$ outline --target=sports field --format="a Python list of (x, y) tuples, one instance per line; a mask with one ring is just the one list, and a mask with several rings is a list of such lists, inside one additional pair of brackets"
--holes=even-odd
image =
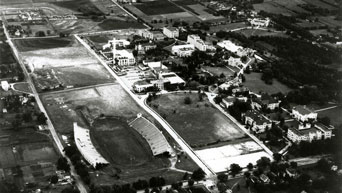
[[(244, 137), (244, 133), (229, 119), (211, 105), (207, 98), (203, 98), (203, 101), (199, 101), (198, 93), (174, 93), (157, 96), (159, 97), (153, 100), (150, 105), (153, 108), (163, 117), (167, 120), (173, 128), (180, 134), (187, 143), (193, 147), (201, 147), (217, 143), (221, 141), (228, 141)], [(186, 97), (190, 97), (192, 102), (191, 104), (184, 104), (184, 100)]]

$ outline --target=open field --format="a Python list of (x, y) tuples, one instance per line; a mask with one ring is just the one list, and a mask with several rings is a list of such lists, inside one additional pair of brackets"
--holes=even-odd
[(226, 77), (228, 77), (234, 75), (235, 72), (234, 72), (226, 67), (216, 67), (206, 66), (201, 67), (205, 70), (206, 70), (214, 75), (219, 76), (223, 73)]
[(326, 116), (330, 118), (331, 122), (332, 125), (336, 127), (342, 124), (342, 106), (341, 106), (331, 109), (323, 111), (318, 112), (318, 117), (326, 117)]
[(210, 28), (210, 32), (217, 32), (222, 30), (223, 31), (228, 31), (233, 30), (239, 28), (243, 28), (249, 26), (245, 23), (247, 22), (238, 22), (236, 23), (230, 23), (222, 25), (215, 26), (211, 26)]
[(41, 95), (42, 100), (48, 112), (57, 131), (63, 133), (70, 134), (73, 129), (73, 122), (84, 123), (79, 126), (86, 126), (82, 117), (77, 112), (77, 108), (84, 106), (88, 108), (93, 117), (97, 117), (101, 114), (119, 117), (130, 121), (134, 119), (138, 113), (143, 113), (141, 109), (137, 105), (121, 87), (118, 83), (113, 85), (103, 86), (80, 90), (62, 92), (51, 94), (47, 93)]
[(269, 85), (265, 83), (261, 79), (261, 73), (253, 73), (249, 74), (244, 74), (246, 78), (246, 82), (243, 83), (243, 85), (250, 89), (252, 91), (256, 93), (262, 92), (266, 92), (271, 94), (280, 92), (285, 93), (286, 93), (292, 90), (291, 89), (285, 85), (281, 83), (275, 79), (273, 79), (273, 84), (271, 85)]
[(70, 38), (39, 38), (35, 39), (18, 39), (14, 40), (14, 43), (19, 51), (23, 52), (30, 51), (38, 50), (43, 49), (49, 49), (66, 47), (75, 46), (77, 45), (77, 43), (74, 39)]
[(244, 30), (239, 30), (238, 33), (240, 33), (247, 37), (256, 36), (272, 36), (283, 37), (287, 37), (289, 36), (282, 32), (274, 32), (265, 30), (255, 29), (242, 29)]
[(13, 54), (12, 54), (10, 46), (6, 43), (5, 42), (1, 42), (0, 45), (0, 65), (3, 64), (7, 64), (14, 63), (15, 61)]
[(115, 19), (107, 19), (98, 24), (98, 25), (101, 29), (106, 30), (126, 29), (130, 28), (141, 29), (146, 28), (143, 24), (139, 23), (133, 19), (131, 20), (124, 21)]
[(329, 26), (330, 27), (334, 28), (335, 27), (340, 27), (341, 29), (342, 25), (342, 22), (337, 20), (334, 20), (336, 19), (332, 16), (320, 16), (322, 17), (318, 17), (320, 22), (324, 24)]
[(20, 91), (28, 93), (32, 93), (31, 89), (28, 83), (24, 82), (20, 82), (22, 83), (17, 83), (13, 85), (14, 89)]
[(176, 4), (182, 7), (193, 14), (200, 18), (201, 20), (206, 21), (222, 19), (225, 17), (219, 16), (215, 16), (209, 12), (208, 13), (208, 8), (207, 8), (200, 4), (194, 1), (188, 0), (186, 1), (182, 0), (180, 1), (174, 1)]
[(254, 9), (259, 12), (259, 11), (263, 11), (274, 14), (281, 14), (287, 16), (295, 16), (296, 14), (296, 13), (288, 9), (282, 5), (280, 5), (272, 1), (268, 1), (260, 4), (253, 4)]
[(147, 15), (155, 15), (166, 14), (175, 13), (184, 12), (182, 9), (166, 0), (159, 0), (155, 1), (149, 1), (142, 3), (133, 5), (136, 7), (141, 11)]
[(325, 1), (317, 0), (302, 0), (308, 4), (310, 4), (316, 6), (320, 8), (326, 9), (331, 11), (332, 10), (336, 10), (338, 9), (337, 6), (335, 7), (324, 2)]
[[(159, 95), (158, 98), (153, 100), (150, 105), (152, 107), (163, 117), (167, 120), (170, 124), (184, 139), (187, 143), (193, 147), (199, 147), (217, 143), (221, 141), (226, 141), (244, 137), (244, 134), (231, 120), (226, 117), (214, 107), (212, 107), (206, 97), (203, 101), (199, 101), (198, 94), (180, 93), (174, 93), (172, 94)], [(190, 97), (193, 103), (186, 105), (184, 102), (185, 97)]]

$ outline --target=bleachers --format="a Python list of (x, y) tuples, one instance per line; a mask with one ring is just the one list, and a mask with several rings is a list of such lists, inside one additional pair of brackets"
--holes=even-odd
[(167, 152), (171, 153), (173, 151), (172, 150), (166, 139), (160, 130), (153, 124), (148, 120), (142, 116), (138, 116), (135, 120), (132, 121), (129, 125), (133, 128), (145, 138), (149, 145), (151, 149), (154, 156), (157, 155)]

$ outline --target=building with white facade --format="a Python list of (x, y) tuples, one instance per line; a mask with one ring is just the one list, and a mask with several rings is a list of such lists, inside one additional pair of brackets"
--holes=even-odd
[(236, 44), (229, 40), (223, 40), (225, 41), (218, 42), (217, 45), (233, 53), (234, 53), (240, 57), (245, 56), (253, 56), (256, 51), (250, 48), (245, 48)]
[(197, 35), (188, 35), (187, 38), (187, 43), (194, 45), (194, 47), (201, 51), (205, 51), (207, 50), (207, 46), (203, 40)]
[(251, 110), (253, 111), (247, 111), (244, 115), (245, 124), (247, 124), (251, 126), (251, 130), (252, 130), (257, 133), (262, 133), (266, 131), (266, 129), (270, 129), (272, 125), (272, 122), (265, 117), (260, 113), (257, 111)]
[(9, 85), (7, 81), (1, 81), (1, 86), (4, 91), (8, 91), (10, 86)]
[(264, 18), (254, 18), (250, 20), (249, 21), (252, 26), (264, 27), (268, 27), (270, 23), (271, 20), (268, 18), (262, 19)]
[(178, 45), (172, 46), (172, 51), (171, 49), (172, 54), (176, 55), (180, 57), (187, 57), (192, 55), (192, 54), (195, 50), (195, 46), (192, 44), (187, 44), (183, 45)]
[(294, 107), (293, 107), (292, 111), (292, 115), (298, 120), (303, 122), (311, 120), (317, 120), (317, 113), (316, 113), (312, 110), (305, 106), (299, 105)]
[(74, 121), (74, 137), (76, 145), (78, 149), (87, 162), (95, 168), (100, 164), (100, 165), (104, 165), (109, 164), (109, 162), (103, 158), (99, 152), (96, 149), (92, 143), (90, 137), (89, 130), (78, 126)]
[(139, 30), (138, 33), (139, 36), (152, 40), (162, 40), (166, 37), (159, 31), (152, 31), (145, 29), (141, 30)]
[(273, 97), (268, 94), (262, 94), (260, 98), (253, 98), (252, 101), (251, 105), (253, 109), (262, 110), (260, 109), (264, 108), (268, 109), (273, 110), (279, 107), (281, 101)]
[(133, 54), (133, 53), (126, 50), (117, 50), (116, 52), (115, 59), (118, 63), (119, 66), (125, 66), (134, 65), (136, 61), (135, 62), (135, 58)]
[(164, 27), (163, 29), (163, 33), (166, 37), (171, 38), (175, 38), (179, 37), (179, 29), (175, 27)]

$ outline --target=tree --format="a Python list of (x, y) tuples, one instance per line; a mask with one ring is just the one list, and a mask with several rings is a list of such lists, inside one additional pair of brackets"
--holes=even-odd
[(320, 120), (321, 123), (328, 126), (330, 125), (331, 121), (329, 117), (325, 116), (326, 117), (322, 117)]
[(67, 159), (63, 157), (60, 157), (57, 162), (57, 169), (60, 170), (64, 170), (65, 172), (69, 172), (70, 170), (70, 165), (68, 163)]
[(257, 161), (257, 166), (261, 168), (264, 168), (270, 165), (271, 161), (268, 157), (262, 157), (258, 160)]
[(274, 160), (277, 162), (281, 161), (282, 157), (282, 155), (278, 153), (274, 153), (273, 156)]
[(56, 184), (58, 181), (58, 176), (57, 175), (53, 175), (50, 179), (50, 183), (52, 184)]
[(191, 98), (189, 97), (185, 97), (184, 100), (184, 104), (191, 104), (192, 102)]
[(233, 164), (230, 165), (230, 171), (233, 176), (234, 176), (239, 173), (242, 169), (238, 164), (233, 163)]
[(252, 163), (249, 163), (247, 166), (248, 170), (251, 170), (249, 171), (253, 170), (254, 167)]
[(80, 193), (78, 189), (74, 187), (67, 187), (60, 192), (62, 193)]
[(204, 179), (205, 175), (205, 172), (200, 168), (196, 170), (195, 170), (192, 175), (192, 179), (196, 181), (200, 181), (200, 180)]
[(47, 118), (43, 112), (39, 114), (37, 118), (37, 120), (38, 124), (42, 125), (46, 125)]
[(227, 175), (223, 173), (221, 175), (220, 173), (217, 177), (217, 178), (219, 181), (220, 182), (227, 182), (228, 180), (228, 175)]

